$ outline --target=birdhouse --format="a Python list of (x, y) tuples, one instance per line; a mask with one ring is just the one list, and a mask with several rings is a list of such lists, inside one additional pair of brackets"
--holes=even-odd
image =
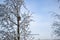
[(22, 17), (18, 16), (18, 20), (21, 20), (21, 18)]

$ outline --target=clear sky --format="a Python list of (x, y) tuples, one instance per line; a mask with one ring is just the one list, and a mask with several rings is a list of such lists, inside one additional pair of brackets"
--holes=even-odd
[(0, 3), (3, 3), (3, 0), (0, 0)]
[(52, 18), (50, 12), (51, 11), (58, 12), (58, 8), (59, 6), (57, 0), (26, 0), (26, 5), (29, 10), (33, 12), (33, 18), (34, 22), (32, 22), (30, 27), (32, 31), (32, 33), (36, 34), (34, 33), (39, 34), (41, 35), (37, 36), (42, 39), (44, 38), (48, 39), (52, 37), (51, 36), (52, 32), (51, 33), (52, 29), (51, 31)]
[[(25, 2), (27, 8), (31, 11), (33, 12), (33, 16), (32, 14), (34, 22), (31, 22), (30, 27), (31, 30), (33, 34), (41, 34), (37, 37), (44, 39), (43, 38), (49, 39), (47, 38), (52, 38), (50, 37), (51, 35), (51, 22), (52, 24), (51, 14), (48, 12), (53, 11), (58, 12), (58, 5), (57, 0), (25, 0), (26, 4)], [(2, 3), (2, 0), (0, 0), (0, 3)]]

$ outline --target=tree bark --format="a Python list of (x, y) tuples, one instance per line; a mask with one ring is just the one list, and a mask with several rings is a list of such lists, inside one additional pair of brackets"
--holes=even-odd
[(17, 25), (18, 23), (17, 28), (17, 40), (20, 40), (20, 28), (19, 30), (20, 26), (19, 24), (20, 18), (18, 15), (17, 20)]
[(17, 40), (20, 40), (20, 24), (19, 22), (21, 19), (20, 15), (19, 17), (18, 7), (17, 8)]

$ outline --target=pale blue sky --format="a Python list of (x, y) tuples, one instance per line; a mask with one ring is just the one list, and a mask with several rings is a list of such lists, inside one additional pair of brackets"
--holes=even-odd
[(3, 3), (3, 0), (0, 0), (0, 3)]
[(51, 25), (52, 21), (51, 14), (49, 12), (51, 11), (58, 12), (58, 5), (59, 7), (57, 0), (26, 0), (26, 5), (29, 10), (33, 12), (33, 20), (35, 20), (35, 22), (32, 22), (30, 27), (32, 31), (32, 33), (37, 33), (38, 34), (39, 32), (40, 36), (38, 37), (43, 39), (44, 38), (49, 39), (47, 38), (51, 38), (51, 33), (52, 35), (51, 30)]
[[(51, 22), (52, 24), (51, 14), (48, 12), (53, 11), (58, 12), (58, 5), (57, 0), (26, 0), (25, 2), (27, 3), (25, 3), (27, 8), (31, 11), (33, 12), (33, 18), (34, 22), (31, 22), (30, 27), (31, 30), (33, 34), (40, 34), (39, 37), (40, 38), (50, 38), (51, 34)], [(3, 3), (1, 1), (3, 0), (0, 0), (0, 3)]]

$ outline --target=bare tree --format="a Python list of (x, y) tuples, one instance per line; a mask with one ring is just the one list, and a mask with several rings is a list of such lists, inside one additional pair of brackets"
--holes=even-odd
[[(0, 36), (3, 37), (2, 40), (18, 40), (22, 39), (20, 40), (24, 39), (22, 40), (28, 40), (26, 39), (30, 36), (27, 35), (31, 33), (30, 32), (29, 27), (28, 27), (31, 20), (30, 17), (32, 16), (28, 13), (30, 12), (21, 14), (21, 10), (20, 12), (21, 8), (21, 6), (24, 6), (25, 10), (26, 9), (24, 5), (24, 0), (5, 0), (5, 2), (4, 0), (5, 4), (1, 4), (0, 7), (1, 12), (0, 13), (0, 19), (1, 17), (0, 22), (0, 24), (1, 28), (0, 26), (1, 30), (0, 34), (3, 34)], [(2, 15), (2, 13), (3, 13), (3, 14)], [(4, 33), (2, 33), (2, 32), (3, 32)]]
[[(53, 31), (53, 33), (56, 35), (54, 36), (60, 37), (60, 14), (55, 12), (54, 11), (53, 17), (54, 15), (54, 21), (52, 25)], [(58, 0), (58, 4), (60, 1), (60, 0)]]
[(52, 25), (54, 27), (52, 27), (54, 31), (52, 32), (58, 36), (60, 36), (60, 15), (58, 14), (56, 14), (55, 16), (54, 14), (55, 20)]

